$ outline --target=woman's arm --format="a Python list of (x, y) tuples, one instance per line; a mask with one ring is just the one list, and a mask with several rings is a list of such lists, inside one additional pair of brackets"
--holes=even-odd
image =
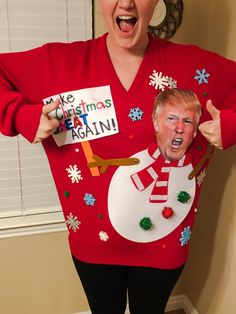
[(213, 85), (213, 89), (212, 93), (213, 97), (216, 96), (216, 100), (215, 98), (213, 104), (211, 100), (208, 100), (206, 104), (206, 108), (210, 116), (209, 120), (199, 125), (199, 130), (203, 135), (211, 144), (220, 149), (225, 149), (235, 144), (236, 144), (236, 88), (235, 84), (236, 70), (236, 62), (226, 59), (218, 55), (214, 54), (212, 60), (215, 67), (217, 66), (217, 78)]
[(40, 91), (44, 81), (43, 74), (44, 76), (44, 59), (45, 61), (44, 47), (38, 48), (23, 52), (0, 54), (0, 132), (5, 135), (14, 136), (20, 133), (28, 140), (32, 142), (38, 141), (51, 134), (52, 128), (55, 129), (57, 125), (55, 119), (47, 118), (50, 108), (44, 108), (41, 97)]

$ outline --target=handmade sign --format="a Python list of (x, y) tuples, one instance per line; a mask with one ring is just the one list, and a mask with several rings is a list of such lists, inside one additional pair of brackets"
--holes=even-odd
[(115, 110), (110, 89), (110, 86), (103, 86), (99, 87), (89, 88), (66, 92), (64, 93), (51, 96), (43, 100), (46, 106), (57, 99), (60, 99), (60, 105), (56, 110), (52, 112), (53, 116), (60, 121), (60, 124), (53, 136), (58, 146), (59, 146), (81, 142), (85, 142), (115, 134), (119, 132)]
[[(115, 110), (110, 89), (110, 86), (100, 86), (102, 87), (87, 88), (54, 95), (44, 99), (44, 104), (47, 105), (60, 98), (60, 106), (50, 114), (61, 122), (53, 136), (56, 143), (59, 146), (81, 142), (82, 147), (87, 161), (88, 163), (93, 161), (93, 152), (89, 141), (92, 140), (108, 136), (115, 134), (119, 132)], [(95, 167), (90, 169), (92, 176), (96, 176), (100, 175), (98, 167)]]

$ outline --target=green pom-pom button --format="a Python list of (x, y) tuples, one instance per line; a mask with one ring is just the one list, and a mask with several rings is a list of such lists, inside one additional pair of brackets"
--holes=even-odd
[(190, 197), (190, 196), (187, 192), (183, 191), (181, 191), (178, 195), (177, 200), (182, 203), (187, 203), (189, 201)]
[(65, 197), (69, 197), (70, 196), (70, 192), (68, 191), (64, 191), (64, 195)]
[(152, 226), (152, 223), (150, 218), (148, 217), (144, 217), (139, 223), (140, 227), (145, 230), (149, 230)]

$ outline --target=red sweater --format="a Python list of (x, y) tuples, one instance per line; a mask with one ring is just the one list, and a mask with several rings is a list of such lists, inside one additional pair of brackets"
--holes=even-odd
[[(150, 196), (155, 184), (155, 179), (146, 189), (138, 190), (132, 182), (132, 176), (154, 162), (148, 151), (149, 144), (156, 141), (151, 116), (155, 96), (161, 90), (174, 87), (191, 89), (198, 95), (203, 107), (202, 122), (211, 118), (205, 109), (206, 100), (210, 98), (215, 106), (221, 110), (221, 124), (224, 149), (236, 143), (236, 90), (235, 86), (236, 64), (213, 53), (208, 52), (191, 45), (185, 46), (150, 37), (150, 42), (142, 63), (133, 83), (127, 92), (117, 77), (107, 51), (104, 37), (84, 42), (46, 44), (42, 47), (25, 52), (0, 54), (0, 132), (11, 137), (20, 133), (30, 141), (34, 139), (37, 130), (44, 99), (61, 94), (61, 109), (55, 114), (62, 121), (58, 133), (43, 142), (62, 206), (69, 233), (69, 240), (72, 254), (80, 260), (95, 263), (173, 268), (182, 265), (187, 259), (190, 235), (194, 221), (199, 193), (206, 171), (208, 159), (204, 162), (191, 180), (187, 177), (206, 153), (207, 143), (201, 134), (197, 135), (188, 152), (192, 159), (191, 163), (173, 168), (168, 176), (168, 196), (165, 202), (150, 202)], [(84, 151), (85, 140), (89, 140), (93, 154), (99, 156), (90, 161), (104, 162), (96, 176), (92, 175)], [(119, 165), (128, 161), (130, 165)], [(56, 145), (58, 137), (61, 146)]]

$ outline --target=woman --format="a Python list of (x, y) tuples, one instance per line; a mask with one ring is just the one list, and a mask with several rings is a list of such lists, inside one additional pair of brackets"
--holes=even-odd
[[(49, 161), (69, 232), (69, 240), (74, 262), (86, 293), (92, 312), (98, 314), (123, 314), (126, 307), (126, 293), (128, 289), (129, 306), (131, 314), (163, 313), (170, 294), (184, 266), (188, 255), (189, 241), (194, 220), (199, 193), (206, 168), (213, 151), (207, 141), (219, 148), (229, 147), (236, 142), (236, 91), (234, 82), (236, 67), (234, 62), (195, 47), (179, 45), (149, 36), (147, 31), (149, 23), (158, 0), (99, 0), (109, 30), (108, 34), (94, 40), (64, 44), (50, 44), (25, 52), (0, 55), (0, 132), (11, 137), (20, 133), (31, 142), (42, 142)], [(151, 118), (155, 96), (165, 89), (177, 88), (190, 89), (196, 93), (203, 107), (200, 129), (188, 151), (191, 158), (187, 165), (155, 165), (155, 174), (150, 166), (157, 160), (152, 144), (156, 141)], [(166, 194), (162, 200), (150, 201), (150, 195), (158, 175), (165, 176), (165, 182), (158, 185)], [(139, 180), (140, 187), (145, 182), (145, 188), (136, 189), (132, 182), (133, 175), (145, 167), (149, 169), (149, 176)], [(176, 141), (173, 146), (182, 144)], [(229, 78), (222, 81), (222, 77)]]

